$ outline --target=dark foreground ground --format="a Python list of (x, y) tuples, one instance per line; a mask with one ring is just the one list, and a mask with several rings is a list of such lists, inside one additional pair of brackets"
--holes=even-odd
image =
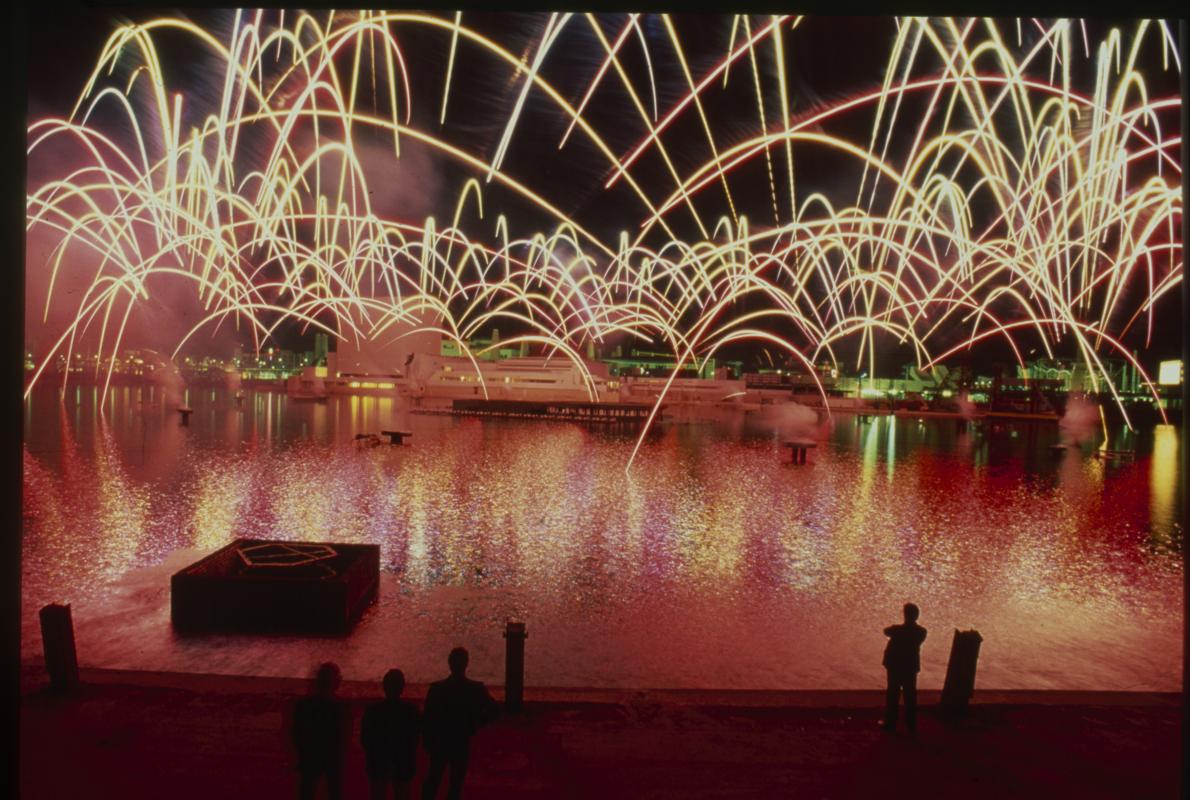
[[(476, 737), (465, 796), (472, 798), (687, 798), (758, 797), (838, 798), (887, 796), (925, 798), (1095, 797), (1170, 798), (1178, 794), (1180, 695), (1128, 693), (984, 692), (963, 724), (944, 724), (931, 707), (938, 695), (926, 692), (917, 738), (882, 733), (877, 727), (882, 699), (879, 692), (624, 692), (528, 690), (526, 713), (494, 723)], [(81, 690), (67, 698), (50, 696), (38, 671), (25, 672), (21, 722), (22, 798), (288, 798), (297, 794), (283, 727), (285, 710), (306, 686), (295, 680), (84, 670)], [(360, 747), (353, 742), (345, 797), (367, 797)], [(341, 693), (352, 699), (356, 723), (376, 687), (348, 682)], [(405, 696), (421, 700), (425, 687), (412, 686)], [(415, 793), (426, 768), (423, 757)]]

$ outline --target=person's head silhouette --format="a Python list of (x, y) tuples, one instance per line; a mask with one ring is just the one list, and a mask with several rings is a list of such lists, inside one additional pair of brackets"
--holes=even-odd
[(339, 667), (333, 662), (325, 662), (319, 666), (316, 672), (314, 681), (316, 694), (323, 696), (330, 696), (334, 694), (338, 688), (341, 682), (341, 673)]
[(903, 608), (904, 618), (906, 623), (909, 624), (915, 623), (919, 616), (920, 610), (914, 603), (906, 603)]
[(469, 662), (469, 652), (462, 646), (452, 649), (448, 657), (448, 664), (452, 675), (461, 677), (464, 676)]
[(394, 668), (387, 671), (383, 678), (383, 688), (386, 698), (390, 700), (397, 700), (401, 695), (405, 685), (405, 677), (402, 671)]

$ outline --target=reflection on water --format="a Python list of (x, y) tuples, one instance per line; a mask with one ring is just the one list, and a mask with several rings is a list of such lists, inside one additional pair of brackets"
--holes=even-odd
[[(240, 406), (227, 391), (188, 390), (193, 415), (187, 428), (152, 387), (116, 387), (100, 412), (97, 389), (37, 390), (26, 406), (24, 589), (27, 620), (44, 601), (104, 604), (120, 575), (160, 564), (176, 549), (220, 547), (236, 535), (379, 543), (389, 591), (376, 614), (385, 626), (443, 644), (488, 636), (509, 616), (527, 620), (534, 633), (532, 684), (762, 688), (851, 687), (879, 681), (880, 630), (913, 598), (932, 632), (924, 654), (923, 686), (940, 685), (952, 627), (977, 627), (986, 638), (980, 677), (982, 686), (1175, 689), (1180, 685), (1180, 430), (1116, 434), (1111, 446), (1138, 450), (1136, 463), (1115, 464), (1090, 457), (1090, 447), (1055, 452), (1056, 425), (977, 426), (962, 422), (840, 416), (805, 466), (791, 466), (774, 432), (748, 420), (662, 427), (643, 449), (631, 476), (623, 473), (634, 438), (557, 423), (500, 422), (417, 415), (388, 398), (349, 397), (309, 404), (274, 393), (248, 392)], [(351, 437), (385, 428), (412, 430), (411, 446), (356, 449)], [(441, 658), (424, 662), (408, 642), (413, 680), (434, 678)]]

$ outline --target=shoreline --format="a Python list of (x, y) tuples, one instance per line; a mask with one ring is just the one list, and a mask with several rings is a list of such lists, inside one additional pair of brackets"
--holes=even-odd
[[(526, 685), (523, 692), (526, 704), (592, 704), (623, 705), (644, 701), (675, 706), (706, 706), (751, 708), (879, 708), (884, 704), (884, 688), (822, 689), (727, 689), (557, 687)], [(309, 689), (309, 678), (80, 667), (80, 684), (95, 686), (130, 686), (210, 692), (221, 694), (255, 694), (302, 695)], [(985, 689), (976, 687), (971, 706), (1020, 705), (1079, 706), (1124, 706), (1154, 708), (1180, 708), (1183, 694), (1175, 691), (1043, 689)], [(41, 662), (25, 661), (21, 665), (21, 697), (47, 689), (48, 677)], [(350, 701), (380, 696), (379, 682), (344, 679), (339, 693)], [(922, 707), (938, 704), (942, 691), (924, 688), (917, 693)], [(428, 683), (408, 683), (404, 695), (408, 699), (424, 699)], [(489, 690), (498, 701), (503, 699), (504, 686), (488, 683)]]
[[(1003, 691), (977, 689), (967, 716), (959, 720), (944, 720), (936, 703), (939, 692), (921, 692), (917, 736), (880, 731), (884, 691), (734, 691), (551, 689), (527, 687), (523, 713), (501, 716), (475, 735), (465, 791), (467, 798), (674, 798), (769, 797), (866, 798), (893, 794), (927, 798), (1081, 797), (1173, 797), (1179, 784), (1181, 694), (1145, 692)], [(20, 782), (23, 797), (168, 797), (179, 800), (219, 797), (291, 798), (297, 788), (288, 717), (296, 698), (309, 690), (306, 679), (82, 669), (79, 689), (63, 696), (49, 693), (44, 670), (25, 664), (22, 670)], [(368, 790), (357, 727), (365, 705), (379, 698), (379, 683), (347, 680), (340, 690), (353, 720), (345, 767), (344, 797), (366, 797)], [(428, 755), (418, 747), (415, 797), (428, 770)], [(406, 700), (421, 701), (426, 686), (407, 686)]]

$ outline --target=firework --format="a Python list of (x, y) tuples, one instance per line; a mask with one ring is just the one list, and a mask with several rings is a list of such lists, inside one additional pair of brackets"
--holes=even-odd
[[(996, 338), (1008, 342), (1023, 364), (1019, 343), (1078, 354), (1099, 390), (1118, 397), (1103, 358), (1126, 358), (1156, 396), (1152, 382), (1121, 341), (1139, 323), (1151, 337), (1159, 303), (1182, 279), (1179, 137), (1161, 127), (1179, 109), (1179, 96), (1152, 96), (1139, 65), (1159, 53), (1165, 73), (1181, 70), (1167, 24), (1143, 22), (1091, 42), (1085, 27), (1069, 22), (897, 19), (882, 84), (811, 107), (793, 100), (787, 53), (817, 22), (803, 17), (727, 18), (725, 52), (695, 59), (670, 17), (549, 15), (539, 37), (520, 55), (469, 25), (467, 16), (367, 11), (349, 14), (238, 13), (226, 42), (188, 20), (165, 18), (120, 27), (111, 34), (69, 115), (31, 123), (28, 154), (65, 137), (81, 146), (88, 160), (29, 192), (27, 226), (55, 236), (42, 312), (68, 304), (72, 314), (32, 382), (58, 352), (69, 358), (84, 336), (96, 336), (100, 351), (118, 352), (131, 316), (161, 278), (189, 287), (205, 313), (173, 346), (232, 323), (249, 332), (257, 348), (282, 325), (296, 321), (341, 338), (382, 339), (397, 330), (436, 330), (475, 359), (467, 343), (481, 330), (503, 324), (521, 332), (516, 338), (579, 364), (587, 343), (626, 338), (671, 350), (680, 369), (736, 342), (753, 341), (784, 349), (811, 373), (819, 358), (837, 361), (842, 343), (875, 375), (875, 336), (882, 332), (911, 348), (919, 369)], [(635, 225), (612, 242), (508, 160), (542, 101), (565, 123), (558, 149), (580, 143), (608, 176), (574, 188), (576, 192), (620, 192), (640, 209)], [(370, 199), (374, 155), (362, 156), (364, 134), (392, 142), (386, 157), (399, 161), (411, 142), (466, 171), (450, 225), (385, 217)], [(495, 143), (450, 139), (446, 118), (469, 113), (452, 72), (464, 56), (507, 78), (510, 98)], [(165, 34), (188, 36), (219, 64), (220, 100), (209, 108), (169, 84), (156, 39)], [(441, 91), (418, 116), (402, 36), (442, 36)], [(563, 41), (582, 32), (594, 49), (588, 83), (574, 96), (547, 78)], [(621, 90), (644, 132), (640, 141), (617, 154), (618, 131), (599, 130), (598, 97)], [(725, 139), (712, 114), (714, 93), (742, 93), (757, 111), (752, 135)], [(551, 224), (515, 237), (516, 220), (482, 214), (492, 184)], [(799, 181), (795, 164), (819, 156), (851, 165), (833, 191)], [(65, 292), (56, 280), (68, 253), (91, 252), (99, 267), (82, 291)], [(756, 186), (739, 176), (763, 156), (767, 195), (751, 216), (742, 205)], [(671, 154), (679, 147), (707, 157), (684, 173)], [(658, 92), (662, 71), (676, 75), (677, 99)], [(131, 135), (104, 131), (114, 112), (127, 121)], [(864, 136), (847, 135), (843, 120), (867, 120)], [(634, 47), (643, 55), (644, 72), (625, 65)], [(667, 183), (643, 166), (650, 157), (662, 164)], [(462, 226), (469, 200), (481, 221)], [(676, 231), (693, 224), (699, 236), (686, 241)], [(246, 157), (248, 139), (266, 154)]]

